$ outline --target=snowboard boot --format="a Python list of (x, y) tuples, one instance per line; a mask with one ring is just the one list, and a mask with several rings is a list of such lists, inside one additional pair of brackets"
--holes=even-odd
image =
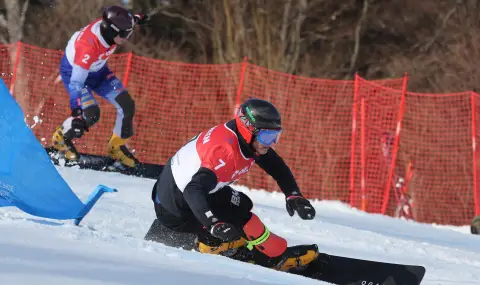
[(246, 248), (257, 253), (254, 253), (253, 261), (260, 265), (281, 271), (287, 271), (291, 269), (304, 267), (313, 261), (318, 257), (318, 247), (315, 245), (303, 245), (287, 247), (287, 241), (273, 233), (266, 227), (256, 215), (252, 213), (251, 219), (244, 225), (243, 229), (248, 240)]
[(134, 168), (139, 162), (128, 149), (127, 144), (128, 139), (123, 139), (119, 137), (115, 134), (113, 134), (110, 139), (108, 145), (109, 152), (109, 156), (114, 160), (120, 162), (124, 166), (131, 168)]
[(280, 271), (284, 271), (295, 270), (306, 267), (309, 264), (318, 258), (319, 254), (317, 245), (313, 244), (314, 245), (300, 245), (296, 246), (288, 247), (284, 254), (277, 258), (274, 258), (269, 262), (274, 264), (274, 266), (271, 266), (272, 268)]
[(234, 241), (230, 242), (212, 241), (214, 240), (206, 241), (200, 241), (201, 238), (197, 237), (195, 240), (196, 247), (198, 252), (204, 253), (220, 255), (227, 256), (232, 256), (236, 253), (239, 248), (245, 247), (247, 241), (243, 237)]
[(258, 265), (280, 271), (286, 271), (290, 272), (299, 271), (303, 271), (307, 268), (309, 264), (319, 259), (320, 254), (317, 245), (313, 244), (314, 245), (301, 245), (288, 247), (282, 255), (273, 258), (266, 255), (254, 247), (251, 251), (246, 247), (239, 248), (237, 252), (229, 258)]
[(79, 156), (79, 154), (74, 145), (72, 141), (64, 136), (62, 127), (58, 126), (55, 130), (52, 137), (52, 143), (54, 148), (60, 153), (68, 160), (70, 161), (74, 161), (78, 160)]

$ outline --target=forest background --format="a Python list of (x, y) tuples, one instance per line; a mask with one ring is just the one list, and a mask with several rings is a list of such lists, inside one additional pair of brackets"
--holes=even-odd
[(409, 72), (409, 90), (419, 92), (445, 93), (472, 90), (476, 90), (478, 79), (477, 66), (480, 61), (480, 1), (468, 0), (299, 0), (111, 0), (0, 0), (0, 44), (21, 42), (51, 49), (62, 50), (73, 33), (94, 19), (100, 17), (102, 7), (113, 4), (124, 5), (136, 13), (152, 13), (151, 22), (146, 28), (138, 28), (127, 45), (121, 48), (119, 52), (133, 51), (137, 55), (159, 59), (195, 63), (229, 63), (240, 62), (247, 55), (249, 62), (274, 70), (303, 76), (332, 79), (352, 79), (355, 72), (368, 80), (399, 77)]

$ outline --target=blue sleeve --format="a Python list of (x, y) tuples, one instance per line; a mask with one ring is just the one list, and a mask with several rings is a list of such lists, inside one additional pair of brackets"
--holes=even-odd
[(85, 92), (83, 89), (85, 88), (85, 82), (88, 75), (89, 71), (73, 63), (72, 70), (72, 74), (68, 86), (68, 90), (70, 97), (70, 105), (71, 109), (73, 109), (81, 107), (81, 99), (82, 91)]

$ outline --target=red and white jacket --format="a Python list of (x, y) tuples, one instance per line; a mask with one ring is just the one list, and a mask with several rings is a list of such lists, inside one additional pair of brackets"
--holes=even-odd
[(272, 148), (265, 155), (257, 155), (252, 150), (238, 134), (234, 119), (226, 123), (215, 126), (201, 133), (193, 138), (175, 153), (164, 168), (152, 197), (155, 202), (160, 204), (168, 211), (178, 217), (190, 218), (192, 214), (205, 226), (209, 226), (212, 221), (211, 210), (206, 197), (218, 191), (241, 178), (249, 172), (254, 163), (258, 165), (276, 180), (281, 190), (288, 196), (293, 192), (299, 192), (298, 186), (292, 173), (284, 161)]
[(90, 72), (94, 72), (100, 70), (105, 65), (109, 58), (114, 52), (117, 46), (116, 44), (109, 46), (100, 33), (100, 26), (103, 19), (97, 19), (73, 34), (68, 43), (65, 51), (67, 59), (72, 66), (76, 65)]

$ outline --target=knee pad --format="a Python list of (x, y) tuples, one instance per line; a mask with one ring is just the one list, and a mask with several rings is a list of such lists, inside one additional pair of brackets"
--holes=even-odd
[(90, 127), (97, 123), (100, 119), (100, 109), (98, 105), (93, 105), (84, 109), (83, 112), (85, 119), (87, 123), (88, 127)]
[(116, 96), (115, 100), (123, 112), (123, 116), (121, 132), (121, 138), (130, 138), (133, 134), (133, 118), (135, 114), (135, 102), (132, 98), (127, 91), (126, 91)]

